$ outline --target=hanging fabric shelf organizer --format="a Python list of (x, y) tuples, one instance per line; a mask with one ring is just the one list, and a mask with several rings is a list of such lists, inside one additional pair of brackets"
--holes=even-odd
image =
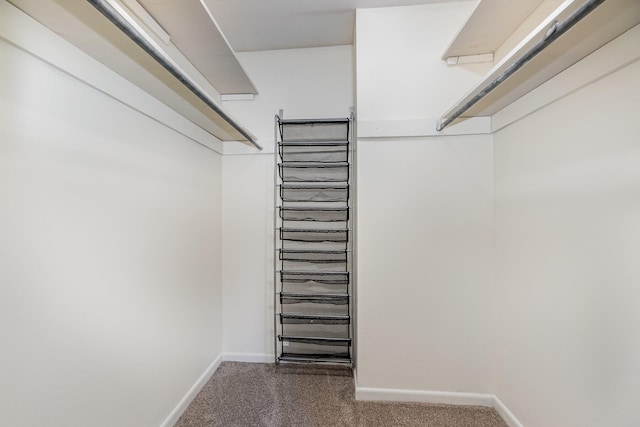
[(353, 286), (351, 278), (352, 254), (352, 219), (350, 201), (352, 180), (351, 119), (285, 120), (276, 115), (275, 194), (276, 213), (274, 226), (275, 272), (274, 278), (275, 362), (330, 363), (352, 363), (352, 308)]

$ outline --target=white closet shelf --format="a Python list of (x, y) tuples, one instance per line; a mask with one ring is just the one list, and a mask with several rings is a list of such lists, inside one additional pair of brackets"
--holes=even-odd
[[(191, 59), (185, 55), (173, 41), (180, 42), (181, 47), (190, 40), (181, 29), (169, 34), (134, 0), (9, 0), (13, 5), (133, 84), (166, 105), (198, 127), (222, 141), (238, 141), (260, 148), (254, 135), (224, 110), (219, 101), (220, 92), (239, 91), (256, 92), (221, 33), (211, 54), (225, 67), (224, 73), (219, 69), (214, 71), (235, 78), (212, 81), (212, 70), (203, 65), (209, 59), (199, 52), (193, 52)], [(199, 35), (211, 35), (219, 29), (198, 0), (179, 3), (184, 19), (198, 14)], [(156, 2), (149, 0), (154, 6)]]
[[(560, 26), (590, 1), (586, 0), (568, 0), (564, 2), (488, 72), (486, 76), (455, 104), (442, 115), (438, 125), (438, 130), (466, 118), (485, 116), (491, 116), (620, 35), (640, 23), (640, 0), (605, 0), (567, 31), (530, 58), (531, 51), (546, 38), (551, 27), (556, 23)], [(509, 70), (513, 70), (516, 63), (522, 63), (525, 58), (524, 64), (508, 77), (503, 78)]]
[(481, 0), (476, 6), (472, 13), (455, 37), (443, 55), (443, 59), (455, 57), (465, 57), (492, 54), (518, 29), (532, 12), (542, 4), (545, 0)]

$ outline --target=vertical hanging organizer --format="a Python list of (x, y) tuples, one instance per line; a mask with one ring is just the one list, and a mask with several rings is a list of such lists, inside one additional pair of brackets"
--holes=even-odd
[(351, 277), (352, 255), (352, 235), (350, 197), (352, 153), (351, 146), (352, 118), (335, 119), (284, 120), (281, 113), (276, 117), (275, 184), (275, 201), (276, 211), (274, 227), (275, 265), (275, 362), (292, 362), (352, 363), (352, 284)]

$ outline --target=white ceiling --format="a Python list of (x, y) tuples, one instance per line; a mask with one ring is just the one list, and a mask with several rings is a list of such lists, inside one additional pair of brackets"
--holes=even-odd
[(370, 8), (440, 3), (461, 0), (204, 0), (233, 49), (238, 52), (249, 51), (330, 46), (352, 44), (353, 40), (354, 17), (356, 8)]

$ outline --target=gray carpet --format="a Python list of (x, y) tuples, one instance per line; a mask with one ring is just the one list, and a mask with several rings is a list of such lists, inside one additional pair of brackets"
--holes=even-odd
[(381, 426), (496, 427), (507, 427), (494, 409), (477, 406), (461, 406), (409, 403), (371, 402), (355, 401), (352, 371), (345, 367), (281, 364), (256, 364), (232, 362), (223, 362), (216, 372), (177, 422), (175, 427), (198, 426), (278, 427), (351, 426)]

